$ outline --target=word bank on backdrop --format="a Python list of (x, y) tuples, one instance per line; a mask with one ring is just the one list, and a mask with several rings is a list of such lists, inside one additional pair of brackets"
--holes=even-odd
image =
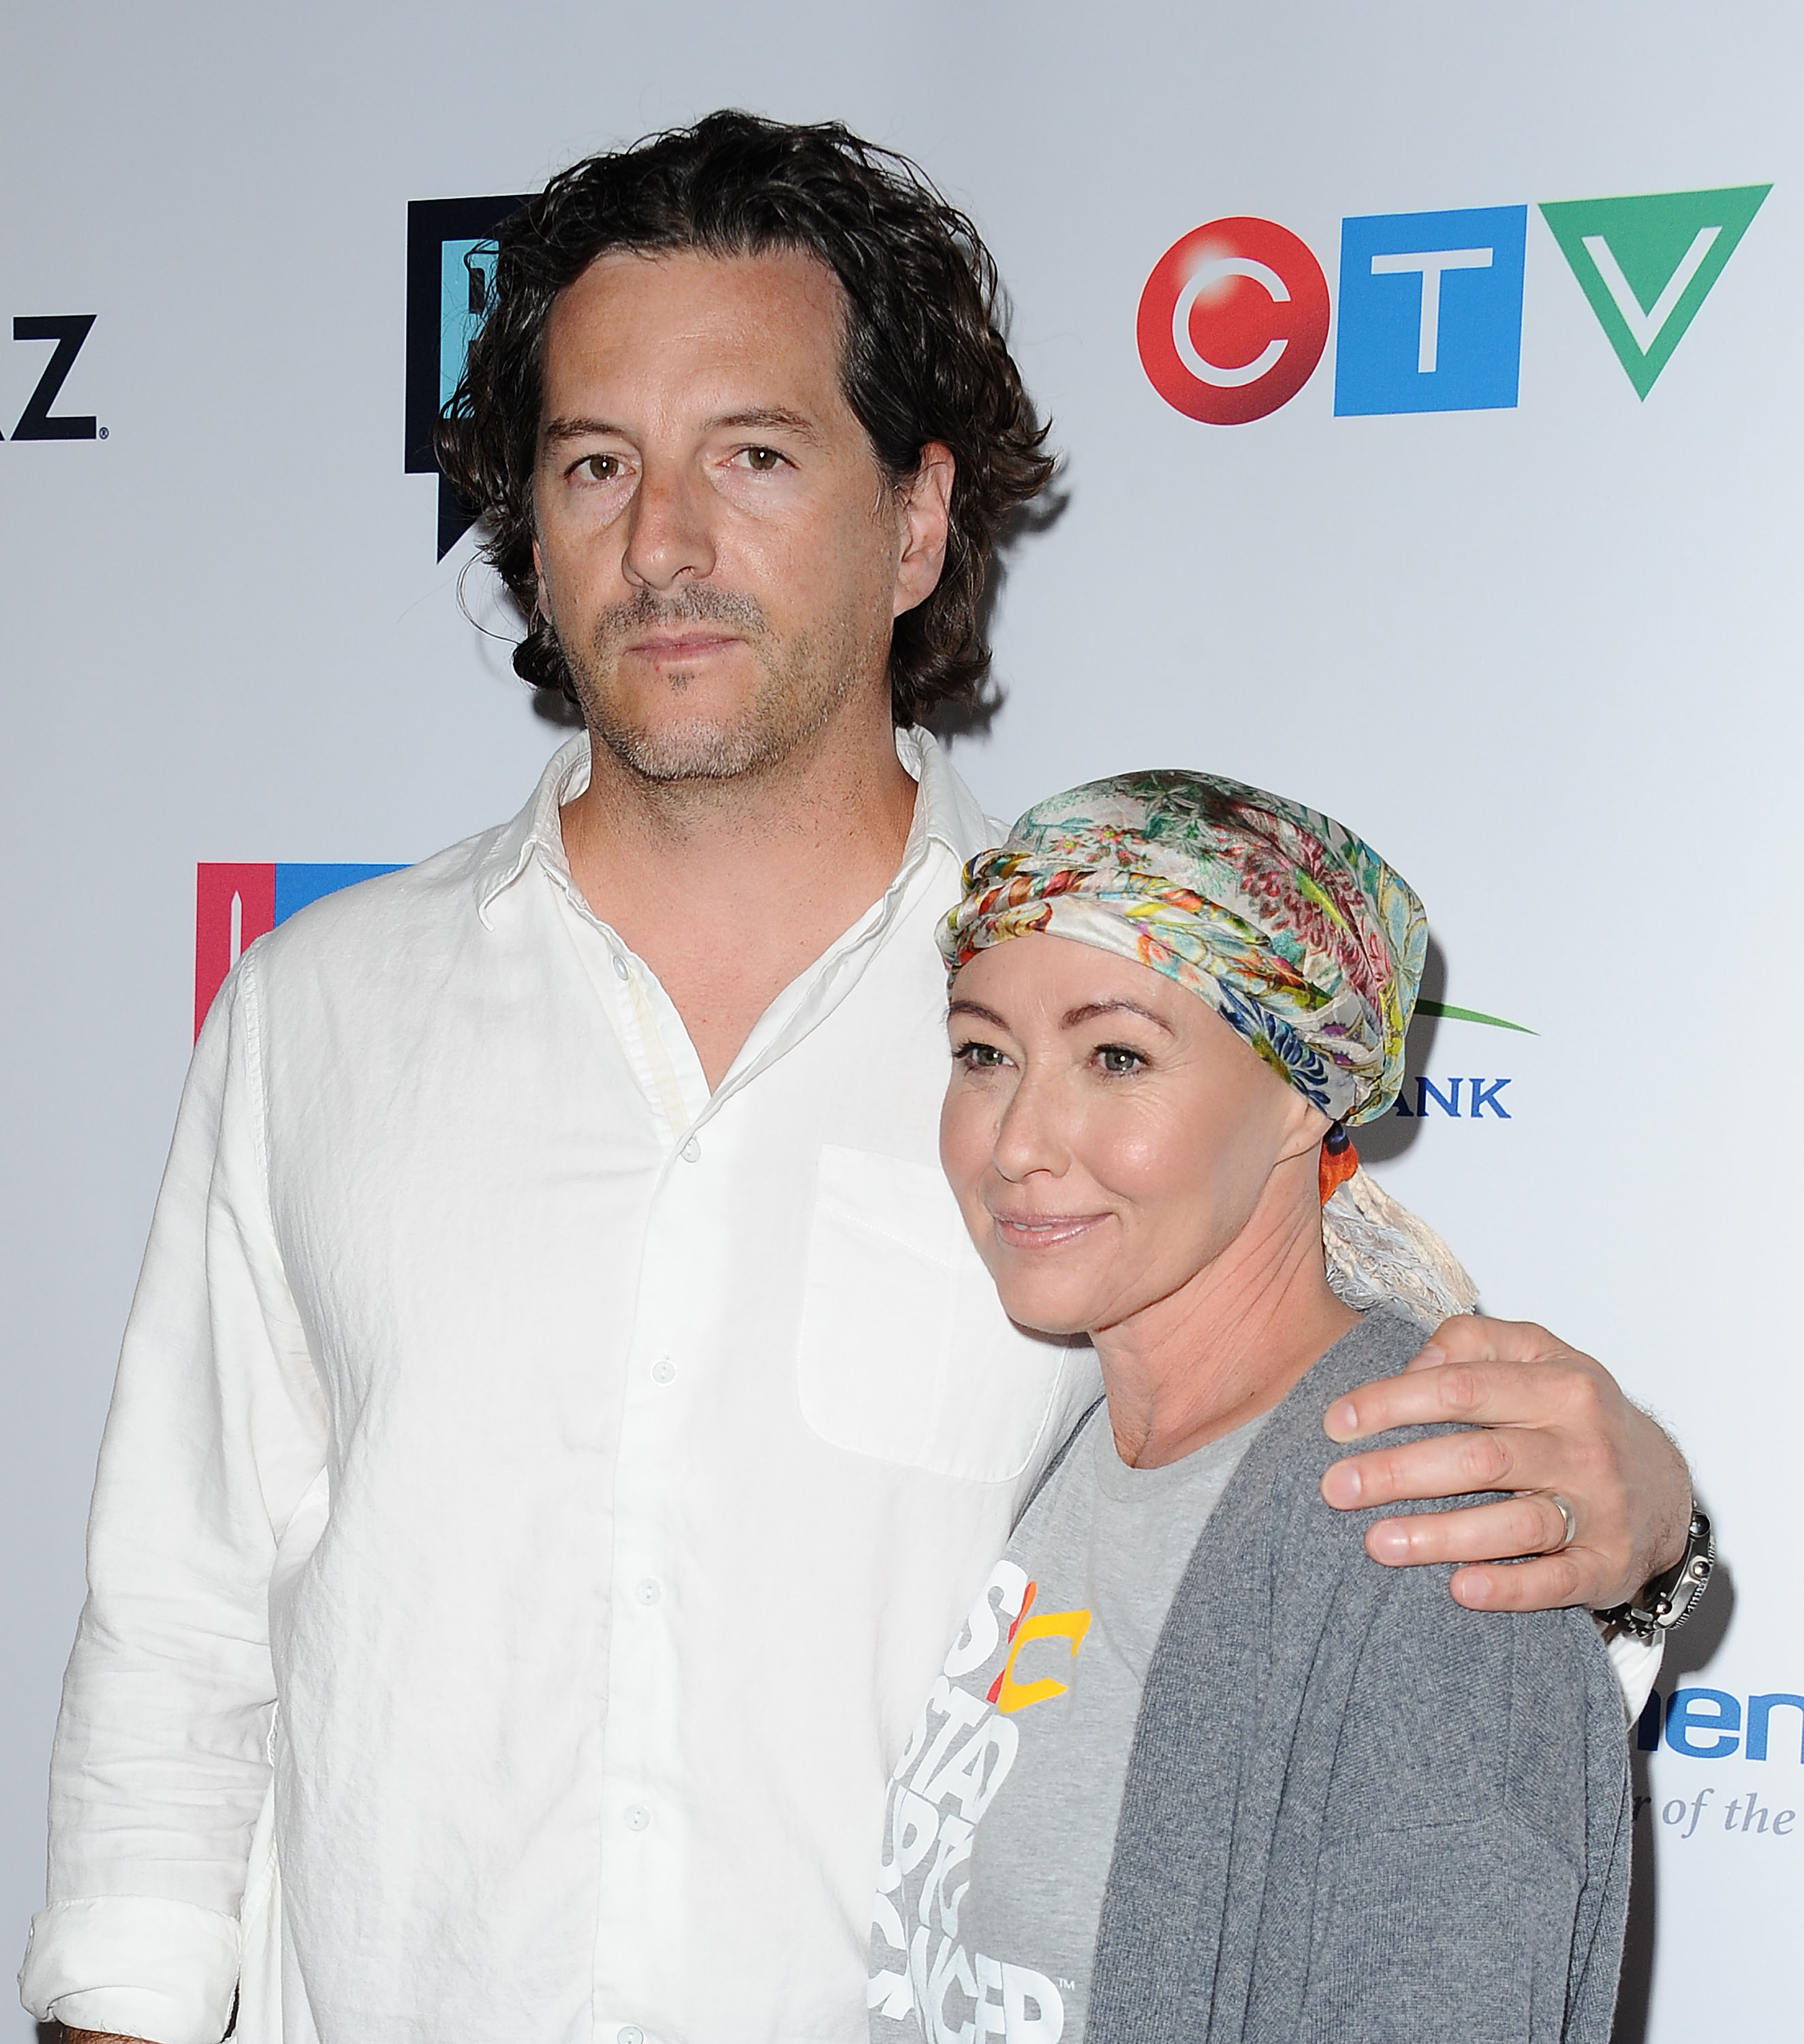
[[(1518, 402), (1528, 209), (1526, 205), (1354, 217), (1342, 221), (1334, 412), (1344, 417), (1513, 408)], [(1289, 229), (1258, 217), (1216, 219), (1184, 236), (1159, 259), (1142, 291), (1137, 326), (1140, 357), (1154, 388), (1179, 412), (1210, 425), (1242, 425), (1278, 410), (1309, 382), (1326, 348), (1331, 317), (1328, 281), (1313, 251)], [(1771, 185), (1543, 203), (1538, 207), (1638, 397), (1645, 400), (1741, 240)]]

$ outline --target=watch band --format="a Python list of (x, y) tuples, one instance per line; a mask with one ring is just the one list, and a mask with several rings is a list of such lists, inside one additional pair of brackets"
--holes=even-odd
[(1685, 1550), (1675, 1566), (1651, 1579), (1634, 1600), (1597, 1615), (1616, 1631), (1649, 1642), (1677, 1628), (1694, 1613), (1714, 1571), (1715, 1546), (1710, 1521), (1704, 1512), (1694, 1503)]

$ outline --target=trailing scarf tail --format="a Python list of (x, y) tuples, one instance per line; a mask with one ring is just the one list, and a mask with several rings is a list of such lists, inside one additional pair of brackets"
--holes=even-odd
[(1361, 1311), (1393, 1302), (1436, 1324), (1453, 1315), (1473, 1312), (1478, 1305), (1478, 1289), (1449, 1247), (1434, 1229), (1384, 1191), (1362, 1167), (1334, 1187), (1322, 1208), (1323, 1242), (1328, 1278), (1332, 1288), (1345, 1303)]

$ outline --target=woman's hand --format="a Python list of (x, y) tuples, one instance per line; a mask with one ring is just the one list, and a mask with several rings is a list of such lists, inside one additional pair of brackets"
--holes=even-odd
[[(1363, 1386), (1330, 1406), (1323, 1424), (1332, 1440), (1353, 1443), (1400, 1426), (1466, 1422), (1476, 1430), (1365, 1452), (1332, 1464), (1321, 1482), (1325, 1501), (1342, 1510), (1494, 1489), (1513, 1493), (1492, 1504), (1376, 1521), (1365, 1543), (1373, 1559), (1392, 1566), (1459, 1562), (1450, 1585), (1454, 1599), (1470, 1608), (1515, 1611), (1575, 1606), (1604, 1609), (1633, 1599), (1652, 1575), (1675, 1564), (1683, 1553), (1691, 1508), (1691, 1477), (1681, 1454), (1657, 1424), (1628, 1401), (1607, 1370), (1536, 1324), (1460, 1315), (1445, 1322), (1403, 1374)], [(1526, 1555), (1537, 1558), (1503, 1567), (1470, 1566)], [(1572, 1512), (1572, 1539), (1563, 1514), (1556, 1499), (1564, 1499)]]

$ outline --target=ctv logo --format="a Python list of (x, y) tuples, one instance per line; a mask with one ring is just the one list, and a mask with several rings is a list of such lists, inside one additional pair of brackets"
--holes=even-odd
[(108, 436), (94, 415), (79, 415), (52, 411), (97, 318), (95, 314), (66, 315), (17, 317), (13, 322), (13, 337), (16, 342), (53, 343), (52, 351), (10, 436), (13, 441), (97, 440)]
[(359, 882), (400, 869), (394, 865), (319, 863), (202, 863), (197, 866), (194, 1032), (197, 1037), (221, 984), (248, 944), (313, 901)]
[(1175, 408), (1204, 424), (1238, 424), (1261, 417), (1288, 402), (1311, 377), (1326, 345), (1330, 305), (1326, 279), (1308, 246), (1288, 229), (1259, 218), (1237, 217), (1216, 221), (1185, 236), (1162, 256), (1142, 294), (1137, 336), (1142, 363), (1157, 390)]
[[(405, 473), (438, 474), (432, 432), (439, 413), (460, 380), (470, 341), (486, 317), (496, 255), (492, 236), (501, 223), (527, 202), (520, 196), (498, 196), (413, 202), (408, 207), (405, 416)], [(441, 475), (439, 486), (437, 558), (442, 559), (472, 523), (474, 513)]]
[[(1338, 417), (1511, 408), (1518, 402), (1528, 206), (1351, 217), (1342, 221), (1334, 405)], [(1239, 217), (1216, 221), (1185, 236), (1159, 259), (1143, 291), (1138, 314), (1138, 352), (1153, 387), (1176, 409), (1207, 424), (1239, 424), (1268, 415), (1290, 401), (1311, 377), (1326, 348), (1330, 319), (1328, 282), (1312, 251), (1290, 231), (1265, 220)], [(1771, 186), (1545, 203), (1538, 207), (1639, 398), (1645, 399), (1729, 259)]]

